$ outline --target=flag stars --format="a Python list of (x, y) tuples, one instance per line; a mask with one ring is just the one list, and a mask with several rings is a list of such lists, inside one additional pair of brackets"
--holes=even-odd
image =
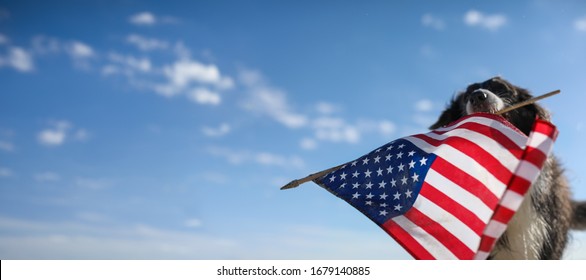
[(391, 174), (392, 173), (394, 168), (391, 166), (390, 165), (387, 169), (387, 174)]
[(353, 187), (351, 188), (356, 189), (360, 186), (360, 184), (356, 182), (357, 183), (353, 183), (352, 185)]
[(372, 189), (373, 184), (370, 182), (368, 183), (367, 183), (365, 188), (368, 189)]
[(379, 169), (375, 172), (377, 172), (377, 176), (382, 176), (383, 175), (383, 171), (379, 166)]
[(400, 171), (404, 171), (404, 169), (405, 165), (402, 163), (398, 166), (399, 170)]
[(371, 191), (368, 195), (366, 195), (367, 200), (368, 199), (372, 199), (374, 196)]
[(368, 163), (370, 159), (366, 158), (365, 157), (362, 161), (363, 163), (361, 164), (365, 165), (368, 164)]
[(427, 165), (427, 158), (423, 157), (420, 161), (419, 159), (420, 165), (420, 166)]
[(387, 147), (387, 151), (392, 150), (394, 147), (394, 145), (391, 145)]
[(408, 179), (405, 175), (401, 180), (402, 184), (405, 185), (407, 184)]
[(371, 177), (371, 173), (372, 173), (368, 168), (365, 172), (365, 178), (370, 177)]
[(379, 183), (379, 188), (385, 188), (385, 187), (387, 183), (384, 181), (383, 181)]
[(401, 144), (397, 147), (400, 149), (401, 149), (406, 146), (405, 145), (405, 144)]
[(397, 192), (393, 195), (394, 199), (395, 200), (399, 200), (401, 195), (399, 192)]
[(418, 181), (419, 175), (416, 173), (414, 173), (411, 177), (413, 181), (414, 182), (418, 182), (419, 180)]
[(412, 160), (409, 162), (409, 169), (415, 168), (415, 164), (416, 162)]
[(394, 206), (394, 210), (398, 211), (402, 211), (400, 210), (404, 207), (399, 204), (398, 204)]
[(347, 183), (342, 183), (344, 184), (341, 184), (339, 188), (345, 188), (346, 184)]
[(405, 196), (408, 198), (411, 198), (412, 197), (412, 193), (414, 193), (410, 190), (407, 190), (407, 192), (405, 192)]
[(372, 206), (372, 201), (366, 201), (365, 204), (370, 206), (371, 204)]
[(403, 152), (399, 152), (397, 155), (398, 160), (399, 159), (402, 158), (403, 154)]
[(332, 182), (335, 180), (336, 177), (337, 176), (333, 175), (329, 178), (331, 183)]
[(380, 159), (381, 157), (377, 155), (374, 159), (375, 164), (376, 163), (380, 163)]
[(413, 150), (409, 152), (408, 155), (410, 157), (414, 156), (415, 152), (415, 150), (414, 152)]
[(392, 187), (396, 187), (396, 184), (397, 182), (393, 177), (390, 182)]
[(386, 192), (384, 193), (381, 195), (380, 194), (380, 199), (384, 200), (389, 196), (385, 194), (387, 193)]
[(360, 173), (358, 171), (354, 171), (356, 172), (352, 173), (352, 178), (357, 178), (358, 177)]
[(361, 195), (361, 194), (357, 192), (352, 195), (352, 199), (358, 199)]
[(379, 213), (380, 216), (387, 216), (388, 214), (389, 213), (385, 210), (381, 211)]
[(353, 161), (351, 164), (351, 166), (356, 166), (357, 165), (357, 161)]
[(379, 205), (381, 206), (380, 207), (386, 208), (388, 205), (389, 204), (383, 203)]
[(392, 157), (392, 156), (393, 155), (389, 154), (385, 156), (385, 161), (390, 161)]
[(340, 179), (342, 180), (346, 180), (346, 177), (347, 175), (344, 171), (341, 175), (340, 173)]

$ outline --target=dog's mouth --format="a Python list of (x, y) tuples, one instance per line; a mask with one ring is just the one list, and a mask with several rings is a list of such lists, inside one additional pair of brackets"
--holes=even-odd
[(468, 94), (466, 104), (466, 110), (465, 110), (468, 115), (470, 114), (483, 112), (488, 113), (495, 113), (501, 110), (505, 107), (505, 104), (501, 98), (495, 94), (488, 90), (484, 89), (477, 89), (472, 92)]

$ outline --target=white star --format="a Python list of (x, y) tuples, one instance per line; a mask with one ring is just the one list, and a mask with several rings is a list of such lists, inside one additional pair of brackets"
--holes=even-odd
[(367, 177), (371, 177), (370, 176), (372, 172), (371, 171), (370, 172), (368, 168), (366, 172), (365, 170), (365, 178)]
[(375, 162), (375, 163), (379, 163), (380, 161), (380, 159), (381, 157), (377, 155), (378, 156), (374, 158)]
[(393, 149), (394, 146), (393, 145), (389, 145), (391, 146), (387, 147), (387, 151)]
[(389, 155), (385, 156), (385, 161), (390, 161), (392, 156), (391, 154), (387, 154)]
[(340, 173), (340, 178), (341, 180), (345, 180), (347, 175), (344, 171), (341, 175)]
[(399, 200), (400, 198), (400, 194), (401, 193), (397, 192), (392, 196), (394, 196), (394, 200)]
[(366, 184), (366, 189), (371, 189), (373, 185), (370, 181), (369, 183)]
[(384, 207), (382, 208), (389, 206), (385, 203), (383, 203), (379, 205), (381, 206), (379, 207)]
[(351, 164), (351, 166), (356, 166), (357, 162), (358, 161), (353, 161)]
[(396, 187), (396, 181), (393, 177), (392, 180), (390, 182), (392, 186), (392, 187)]
[(363, 165), (364, 165), (368, 164), (369, 160), (368, 158), (364, 158), (363, 161)]
[(359, 172), (357, 171), (355, 171), (352, 175), (353, 178), (357, 178), (359, 176)]
[(356, 182), (356, 183), (353, 184), (353, 189), (357, 189), (360, 185), (360, 184)]
[(346, 183), (342, 183), (344, 184), (341, 184), (339, 188), (345, 188)]
[(405, 175), (401, 180), (401, 181), (403, 185), (407, 184), (407, 181), (408, 179)]
[(427, 158), (424, 157), (419, 161), (421, 166), (428, 164), (427, 163)]
[(382, 193), (384, 194), (380, 195), (380, 199), (386, 200), (385, 199), (389, 196), (385, 194), (387, 193)]
[(358, 199), (361, 194), (360, 194), (357, 192), (352, 195), (352, 199)]
[(397, 167), (399, 167), (399, 171), (404, 171), (404, 169), (405, 165), (402, 163)]
[(371, 193), (367, 194), (369, 195), (366, 195), (367, 200), (368, 199), (371, 199), (375, 196)]
[(418, 182), (418, 179), (419, 175), (415, 173), (413, 174), (415, 175), (411, 176), (411, 177), (413, 181), (414, 182)]
[(336, 176), (332, 175), (330, 178), (330, 182), (333, 182), (335, 180)]
[(380, 168), (376, 171), (378, 176), (382, 176), (383, 174), (382, 175), (383, 170), (379, 167)]
[(402, 149), (405, 145), (406, 144), (401, 144), (400, 146), (399, 144), (399, 149)]
[(412, 191), (411, 190), (407, 190), (409, 191), (405, 192), (406, 197), (410, 198), (412, 194)]
[(410, 163), (409, 161), (409, 168), (411, 169), (415, 167), (415, 163), (412, 159)]
[(411, 157), (412, 156), (415, 154), (415, 150), (414, 152), (413, 150), (409, 152), (408, 155), (409, 156)]
[(375, 153), (378, 153), (382, 150), (380, 148), (376, 150)]
[(385, 187), (387, 183), (385, 181), (381, 181), (383, 182), (379, 183), (379, 188), (385, 188)]
[(394, 210), (399, 211), (404, 207), (399, 204), (398, 204), (394, 206)]
[(381, 211), (379, 213), (380, 216), (385, 216), (389, 213), (385, 210)]
[(366, 201), (365, 204), (368, 205), (372, 205), (372, 201)]
[(403, 154), (403, 152), (401, 152), (397, 154), (397, 158), (402, 158)]
[(387, 169), (387, 174), (391, 174), (394, 168), (391, 166), (390, 165)]

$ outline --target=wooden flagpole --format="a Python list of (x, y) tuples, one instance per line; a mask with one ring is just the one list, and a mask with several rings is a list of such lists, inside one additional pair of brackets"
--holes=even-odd
[[(307, 182), (312, 181), (329, 173), (336, 170), (340, 169), (344, 164), (337, 166), (324, 170), (314, 173), (303, 178), (298, 179), (294, 180), (279, 189), (283, 190), (295, 188), (302, 184)], [(537, 101), (560, 93), (560, 90), (556, 90), (533, 98), (516, 104), (505, 108), (495, 113), (495, 114), (500, 115), (527, 105), (537, 102)]]

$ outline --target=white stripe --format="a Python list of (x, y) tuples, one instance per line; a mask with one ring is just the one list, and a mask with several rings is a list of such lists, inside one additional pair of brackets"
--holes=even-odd
[(505, 207), (515, 212), (519, 208), (523, 200), (524, 196), (521, 195), (513, 191), (509, 190), (507, 190), (503, 196), (500, 202), (501, 207)]
[(413, 206), (415, 208), (419, 210), (420, 212), (439, 224), (463, 243), (472, 251), (476, 252), (480, 243), (480, 236), (477, 234), (465, 224), (450, 213), (446, 211), (424, 196), (421, 193), (417, 198)]
[(505, 231), (507, 227), (507, 225), (495, 220), (491, 220), (485, 229), (483, 234), (490, 237), (495, 238), (499, 238)]
[(500, 197), (506, 188), (506, 184), (499, 180), (483, 166), (467, 155), (456, 149), (448, 145), (441, 145), (438, 147), (431, 145), (423, 140), (413, 137), (404, 138), (411, 142), (423, 150), (428, 153), (432, 152), (446, 160), (466, 173), (475, 178), (486, 186), (495, 196)]
[(442, 141), (449, 137), (456, 136), (464, 138), (480, 146), (483, 150), (487, 151), (497, 159), (498, 159), (501, 164), (506, 167), (509, 171), (514, 172), (517, 165), (520, 160), (512, 154), (510, 150), (504, 147), (500, 143), (495, 140), (484, 135), (471, 130), (458, 129), (444, 134), (428, 133), (426, 135), (436, 140)]
[(530, 162), (524, 160), (519, 163), (519, 164), (517, 169), (515, 173), (518, 176), (525, 179), (530, 182), (534, 182), (534, 181), (538, 176), (541, 170), (533, 164)]
[(474, 260), (486, 260), (488, 258), (489, 254), (489, 252), (479, 251), (478, 251), (474, 257)]
[(418, 243), (430, 254), (437, 259), (443, 260), (454, 259), (459, 259), (451, 252), (440, 242), (427, 232), (417, 225), (412, 222), (404, 216), (400, 215), (391, 219), (404, 230)]
[(428, 171), (425, 181), (441, 192), (469, 210), (485, 223), (489, 221), (494, 211), (489, 207), (479, 198), (461, 187), (433, 169), (433, 168)]
[(527, 136), (505, 125), (499, 121), (494, 120), (486, 117), (476, 116), (478, 117), (472, 117), (467, 119), (452, 126), (439, 128), (434, 130), (439, 132), (451, 130), (466, 123), (474, 122), (475, 123), (491, 127), (500, 131), (504, 134), (520, 147), (524, 147), (527, 141)]
[(532, 132), (532, 133), (529, 138), (527, 145), (531, 147), (535, 148), (541, 151), (547, 156), (550, 152), (553, 146), (554, 142), (550, 137), (542, 133), (538, 132)]

